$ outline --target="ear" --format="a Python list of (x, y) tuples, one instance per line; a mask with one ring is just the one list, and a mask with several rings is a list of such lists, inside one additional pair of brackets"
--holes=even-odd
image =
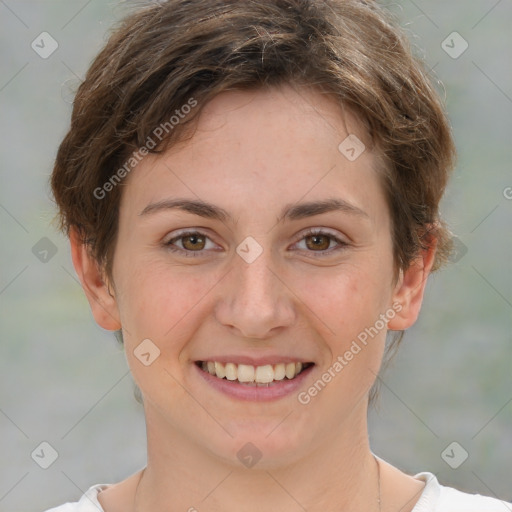
[(103, 275), (96, 260), (90, 255), (87, 246), (81, 240), (75, 228), (70, 228), (70, 238), (71, 252), (73, 264), (90, 305), (94, 317), (98, 325), (107, 330), (115, 331), (121, 328), (120, 318), (116, 300), (109, 289), (108, 285), (104, 282)]
[(401, 270), (393, 295), (393, 304), (398, 302), (401, 306), (400, 310), (397, 309), (395, 317), (388, 322), (388, 329), (397, 331), (404, 330), (412, 326), (417, 320), (421, 307), (426, 284), (434, 262), (437, 244), (437, 239), (432, 236), (427, 242), (429, 246), (425, 249), (421, 250), (420, 254), (413, 260), (411, 264), (405, 271)]

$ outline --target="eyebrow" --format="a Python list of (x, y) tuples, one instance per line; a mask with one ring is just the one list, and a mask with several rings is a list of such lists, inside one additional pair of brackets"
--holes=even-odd
[[(336, 198), (330, 198), (325, 200), (306, 202), (297, 204), (293, 203), (284, 206), (279, 217), (277, 219), (277, 223), (287, 220), (299, 220), (305, 218), (330, 212), (337, 211), (369, 219), (368, 214), (356, 206), (342, 199)], [(232, 219), (232, 216), (224, 209), (215, 205), (199, 200), (177, 198), (175, 199), (167, 199), (155, 202), (148, 205), (138, 214), (142, 216), (168, 210), (177, 209), (199, 216), (224, 222)]]

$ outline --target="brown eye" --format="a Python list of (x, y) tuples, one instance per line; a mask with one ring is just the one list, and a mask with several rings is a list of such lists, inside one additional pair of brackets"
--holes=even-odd
[(184, 256), (204, 256), (208, 254), (209, 249), (213, 249), (215, 245), (208, 236), (200, 232), (191, 231), (189, 232), (184, 232), (164, 243), (164, 246), (171, 251)]
[(345, 249), (350, 245), (348, 243), (340, 239), (335, 235), (323, 230), (312, 229), (302, 234), (302, 238), (297, 242), (296, 247), (303, 252), (311, 256), (318, 257), (327, 257), (332, 256)]
[(182, 246), (187, 250), (200, 250), (204, 249), (206, 242), (205, 237), (201, 235), (197, 234), (190, 234), (179, 238), (182, 240)]
[(305, 237), (306, 242), (306, 246), (310, 249), (314, 250), (317, 249), (322, 250), (326, 250), (329, 248), (332, 237), (325, 235), (319, 234), (309, 235), (309, 236)]

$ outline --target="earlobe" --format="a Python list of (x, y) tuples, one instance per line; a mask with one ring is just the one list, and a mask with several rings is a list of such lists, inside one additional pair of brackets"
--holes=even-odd
[(76, 229), (72, 227), (69, 234), (71, 249), (72, 261), (91, 308), (94, 318), (100, 327), (111, 331), (119, 330), (121, 326), (117, 304), (117, 302), (104, 279), (98, 263), (89, 252), (87, 246), (82, 242)]
[(393, 319), (388, 322), (388, 329), (397, 331), (404, 330), (412, 326), (417, 320), (420, 310), (428, 277), (434, 263), (437, 241), (433, 236), (429, 241), (427, 248), (421, 250), (420, 254), (412, 261), (410, 266), (405, 270), (400, 272), (400, 275), (394, 291), (392, 302), (401, 304), (401, 309), (397, 313)]

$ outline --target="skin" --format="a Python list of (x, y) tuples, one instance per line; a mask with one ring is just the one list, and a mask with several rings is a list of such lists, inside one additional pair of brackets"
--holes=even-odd
[[(298, 402), (296, 393), (271, 402), (246, 402), (224, 395), (203, 381), (193, 363), (223, 354), (273, 354), (316, 363), (301, 391), (310, 387), (351, 345), (352, 341), (398, 302), (401, 307), (386, 327), (393, 330), (407, 329), (416, 321), (435, 254), (435, 240), (395, 279), (393, 261), (390, 216), (378, 175), (379, 157), (368, 148), (352, 163), (337, 148), (350, 133), (371, 146), (358, 119), (327, 96), (310, 89), (285, 86), (265, 90), (224, 92), (212, 100), (202, 112), (194, 136), (158, 156), (148, 155), (124, 181), (111, 283), (72, 232), (72, 259), (98, 325), (112, 331), (122, 327), (128, 364), (144, 398), (148, 443), (148, 468), (99, 493), (99, 500), (106, 512), (159, 510), (256, 511), (378, 510), (378, 469), (368, 443), (367, 400), (382, 360), (386, 331), (384, 327), (306, 406)], [(425, 484), (381, 461), (382, 511), (412, 510)], [(334, 197), (341, 199), (364, 211), (364, 216), (337, 210), (297, 220), (276, 220), (285, 205)], [(178, 197), (206, 201), (225, 209), (233, 218), (219, 221), (172, 208), (139, 216), (150, 203)], [(208, 238), (199, 257), (189, 257), (172, 252), (164, 245), (186, 228), (203, 232)], [(160, 349), (160, 356), (147, 367), (134, 356), (135, 348), (147, 337)], [(248, 235), (254, 238), (264, 251), (249, 265), (234, 250)], [(240, 463), (236, 452), (249, 441), (263, 454), (261, 459), (251, 470)], [(336, 240), (322, 237), (320, 249), (304, 234), (308, 228), (320, 228), (345, 243), (339, 251)], [(175, 247), (193, 249), (189, 239), (174, 240)]]

